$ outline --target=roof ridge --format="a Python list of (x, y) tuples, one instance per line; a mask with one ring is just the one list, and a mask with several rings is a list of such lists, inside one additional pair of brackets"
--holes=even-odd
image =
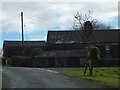
[[(83, 31), (81, 30), (60, 30), (56, 31), (52, 30), (48, 30), (48, 32), (72, 32), (79, 31)], [(97, 30), (92, 30), (95, 31), (120, 31), (120, 29), (100, 29), (102, 30), (99, 29)]]

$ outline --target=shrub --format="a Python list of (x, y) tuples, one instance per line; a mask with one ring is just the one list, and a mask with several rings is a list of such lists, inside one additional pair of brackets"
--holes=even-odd
[(31, 58), (32, 57), (24, 56), (12, 56), (11, 58), (12, 64), (11, 62), (12, 66), (31, 66), (32, 61)]
[(91, 46), (90, 49), (90, 57), (92, 60), (96, 60), (100, 59), (100, 52), (99, 48), (95, 46)]
[(33, 56), (40, 55), (42, 51), (42, 48), (35, 48), (32, 50), (32, 54)]

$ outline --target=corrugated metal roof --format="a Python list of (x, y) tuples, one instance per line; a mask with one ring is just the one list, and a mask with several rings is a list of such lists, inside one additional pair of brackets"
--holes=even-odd
[[(79, 30), (75, 31), (48, 31), (47, 42), (51, 44), (56, 44), (71, 43), (82, 43), (83, 41), (82, 37), (80, 37), (84, 34), (82, 34), (82, 30), (77, 31)], [(120, 35), (117, 35), (120, 33), (120, 29), (114, 30), (116, 29), (111, 29), (113, 30), (93, 30), (93, 32), (89, 38), (88, 40), (88, 44), (89, 42), (94, 43), (103, 43), (101, 42), (111, 43), (109, 42), (115, 43), (120, 42), (120, 40), (118, 39), (120, 36)]]
[[(46, 42), (44, 41), (24, 41), (24, 46), (46, 46)], [(4, 46), (21, 46), (22, 45), (22, 41), (4, 41)]]

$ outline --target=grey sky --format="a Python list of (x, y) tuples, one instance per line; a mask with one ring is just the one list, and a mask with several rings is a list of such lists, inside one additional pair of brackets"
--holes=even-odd
[[(32, 33), (34, 31), (39, 30), (43, 30), (52, 27), (70, 27), (74, 19), (73, 15), (78, 11), (83, 13), (87, 13), (89, 9), (94, 11), (93, 16), (93, 17), (97, 18), (102, 22), (111, 22), (112, 18), (118, 16), (118, 4), (115, 2), (82, 2), (76, 3), (78, 2), (70, 3), (64, 3), (66, 2), (58, 3), (50, 3), (26, 2), (3, 2), (2, 5), (2, 21), (3, 27), (2, 25), (3, 31), (4, 32), (21, 32), (19, 31), (15, 31), (20, 28), (20, 12), (23, 11), (24, 13), (24, 24), (26, 25), (25, 27), (28, 33)], [(13, 29), (9, 29), (10, 25)]]
[[(30, 34), (35, 33), (46, 32), (51, 29), (61, 29), (61, 28), (69, 30), (73, 23), (74, 19), (74, 15), (76, 12), (80, 12), (84, 14), (88, 12), (88, 10), (92, 10), (94, 11), (93, 16), (93, 18), (96, 18), (103, 23), (113, 26), (113, 28), (118, 28), (118, 21), (117, 23), (118, 17), (118, 0), (106, 0), (102, 1), (92, 0), (91, 1), (87, 0), (48, 0), (2, 0), (2, 2), (0, 2), (0, 25), (0, 36), (4, 35), (3, 33), (5, 33), (8, 35), (13, 35), (9, 33), (21, 33), (20, 14), (21, 11), (25, 12), (24, 13), (24, 30), (25, 34)], [(34, 36), (30, 35), (32, 41), (33, 39), (36, 40), (40, 38), (40, 37), (35, 35)], [(46, 34), (42, 34), (44, 35), (41, 35), (41, 38), (44, 39), (46, 38)], [(3, 41), (2, 37), (1, 39), (0, 37), (0, 46)], [(16, 38), (16, 36), (13, 37)], [(7, 36), (3, 36), (5, 37)], [(9, 39), (8, 37), (7, 39)]]

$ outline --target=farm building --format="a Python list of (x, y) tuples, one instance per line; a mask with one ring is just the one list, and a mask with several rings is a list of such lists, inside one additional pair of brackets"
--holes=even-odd
[[(31, 52), (31, 48), (39, 47), (43, 49), (42, 53), (39, 55), (34, 57), (33, 62), (33, 66), (38, 67), (73, 67), (77, 66), (78, 67), (83, 65), (84, 59), (86, 54), (85, 53), (83, 47), (86, 43), (83, 43), (82, 35), (82, 31), (73, 31), (67, 30), (65, 31), (48, 31), (47, 39), (45, 43), (45, 41), (25, 41), (25, 50), (26, 54)], [(93, 30), (93, 31), (87, 42), (87, 44), (91, 45), (95, 45), (100, 48), (101, 54), (101, 60), (105, 60), (101, 64), (108, 62), (112, 62), (109, 64), (112, 64), (117, 65), (118, 61), (119, 61), (120, 57), (118, 54), (120, 53), (120, 42), (119, 38), (120, 38), (119, 32), (120, 34), (120, 29), (113, 29), (109, 30)], [(11, 57), (11, 56), (20, 54), (21, 51), (20, 51), (22, 47), (21, 46), (21, 41), (4, 41), (3, 48), (3, 56), (6, 57)]]
[(37, 66), (38, 67), (76, 67), (83, 66), (81, 62), (83, 62), (81, 60), (87, 56), (84, 55), (86, 55), (84, 51), (82, 50), (55, 50), (53, 51), (47, 51), (43, 52), (40, 56), (36, 56), (34, 60), (33, 65)]
[[(22, 46), (22, 41), (4, 41), (3, 46), (3, 58), (4, 56), (3, 64), (4, 64), (8, 61), (5, 61), (9, 59), (13, 56), (20, 55), (22, 55), (22, 49), (23, 51)], [(24, 54), (27, 55), (31, 55), (32, 53), (33, 48), (37, 48), (38, 47), (43, 49), (44, 51), (46, 47), (46, 42), (44, 41), (24, 41)], [(8, 62), (9, 64), (10, 59)]]
[[(117, 59), (120, 58), (120, 56), (118, 54), (118, 49), (120, 49), (120, 39), (119, 41), (120, 35), (119, 36), (120, 30), (117, 30), (113, 29), (111, 30), (93, 30), (93, 32), (89, 38), (88, 39), (87, 43), (91, 45), (95, 45), (99, 47), (101, 51), (101, 58)], [(84, 44), (82, 38), (81, 39), (82, 33), (81, 31), (48, 31), (47, 41), (47, 45), (50, 47), (47, 49), (54, 50), (76, 50), (74, 49), (79, 50), (77, 49), (81, 50), (82, 49)]]
[[(81, 31), (48, 31), (47, 40), (47, 50), (49, 51), (45, 51), (40, 55), (36, 57), (35, 62), (34, 64), (39, 67), (43, 67), (48, 65), (49, 66), (53, 66), (51, 65), (58, 67), (66, 66), (69, 67), (76, 67), (83, 66), (84, 62), (85, 55), (86, 55), (83, 48), (84, 44), (82, 38), (81, 39), (82, 33)], [(117, 64), (120, 58), (120, 56), (117, 54), (119, 53), (118, 50), (120, 49), (120, 45), (119, 34), (120, 30), (117, 30), (113, 29), (111, 30), (93, 30), (93, 32), (89, 38), (87, 42), (90, 45), (97, 45), (95, 46), (99, 47), (101, 54), (101, 61), (103, 62), (99, 62), (100, 66), (104, 63), (104, 65), (108, 66), (111, 65), (119, 65)], [(42, 63), (46, 63), (47, 64), (42, 64)], [(61, 61), (61, 65), (60, 63)]]
[[(22, 42), (20, 41), (4, 41), (3, 48), (3, 53), (4, 51), (3, 56), (6, 57), (10, 57), (14, 55), (20, 55), (22, 52)], [(43, 49), (44, 50), (45, 50), (46, 42), (44, 41), (24, 41), (24, 48), (25, 54), (31, 54), (33, 48), (39, 47)]]

